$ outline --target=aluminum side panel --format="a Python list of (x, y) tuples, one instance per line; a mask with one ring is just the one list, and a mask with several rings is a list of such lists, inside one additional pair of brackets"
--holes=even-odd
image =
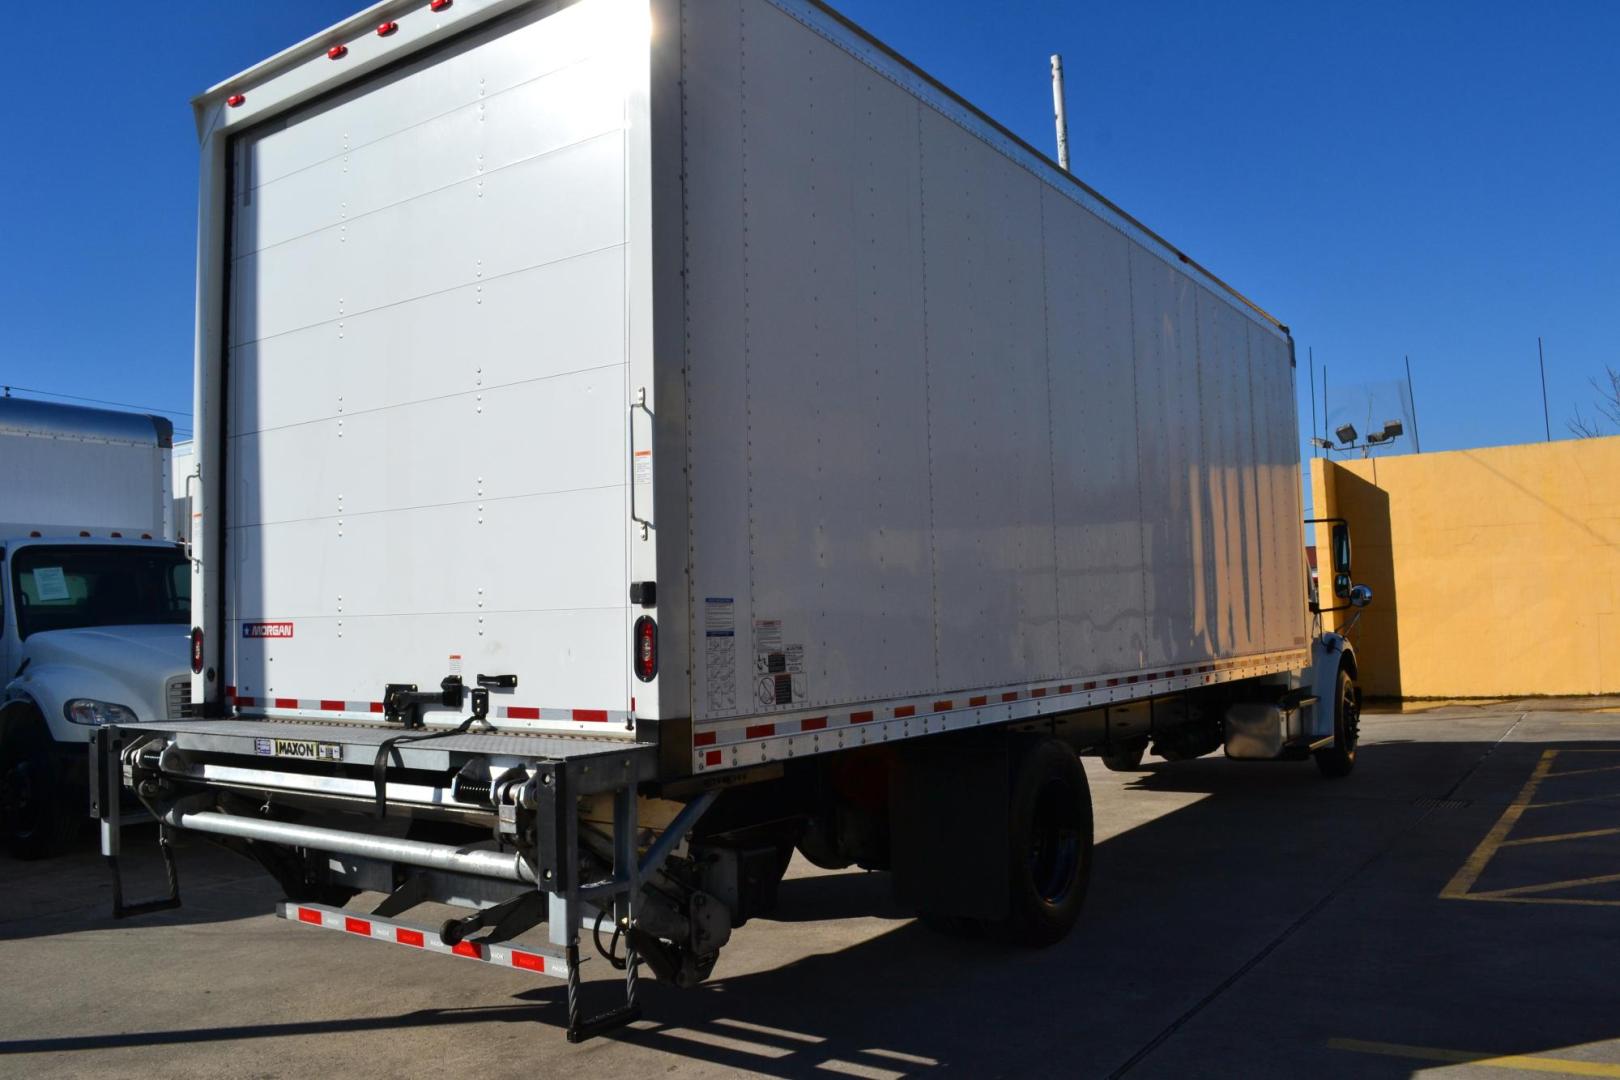
[(1175, 664), (1214, 654), (1214, 643), (1204, 606), (1205, 492), (1194, 283), (1146, 252), (1132, 248), (1131, 269), (1138, 396), (1138, 450), (1144, 534), (1145, 597), (1148, 625), (1146, 665)]
[(1049, 193), (1042, 198), (1046, 227), (1046, 321), (1051, 370), (1055, 512), (1062, 671), (1133, 670), (1146, 662), (1146, 622), (1144, 608), (1142, 496), (1138, 457), (1136, 366), (1134, 362), (1129, 240), (1068, 199)]
[(682, 6), (684, 110), (687, 416), (692, 628), (692, 714), (695, 718), (745, 715), (752, 711), (752, 661), (747, 655), (752, 614), (751, 539), (749, 532), (750, 462), (754, 433), (750, 412), (746, 362), (751, 323), (747, 315), (747, 263), (752, 249), (745, 229), (744, 114), (739, 98), (743, 81), (741, 0), (717, 0)]
[(927, 287), (928, 399), (934, 514), (936, 648), (943, 685), (971, 687), (1047, 677), (1057, 672), (1056, 584), (1054, 573), (1050, 430), (1042, 256), (1040, 187), (1034, 178), (935, 112), (924, 110), (921, 142)]
[(1255, 465), (1252, 438), (1246, 421), (1249, 373), (1246, 327), (1241, 316), (1200, 286), (1197, 295), (1201, 373), (1201, 394), (1210, 524), (1204, 615), (1210, 624), (1216, 649), (1220, 655), (1247, 654), (1263, 645), (1259, 615), (1259, 551), (1252, 511)]
[[(934, 677), (928, 527), (928, 434), (919, 398), (925, 378), (921, 309), (923, 269), (915, 104), (843, 53), (769, 8), (748, 9), (744, 60), (771, 57), (768, 77), (747, 80), (745, 160), (749, 417), (751, 429), (749, 522), (754, 616), (766, 623), (747, 638), (754, 662), (778, 632), (785, 649), (803, 648), (802, 671), (791, 671), (795, 706), (885, 696), (932, 683)], [(774, 682), (755, 673), (755, 705), (776, 705)]]
[[(686, 412), (694, 717), (720, 746), (794, 733), (800, 751), (820, 749), (817, 731), (1020, 701), (1020, 695), (1132, 694), (1142, 684), (1278, 670), (1295, 638), (1271, 632), (1261, 608), (1291, 604), (1274, 553), (1278, 438), (1256, 439), (1257, 418), (1276, 408), (1277, 387), (1255, 384), (1251, 354), (1266, 348), (1286, 364), (1287, 342), (1128, 230), (1039, 175), (792, 0), (727, 0), (681, 6)], [(698, 768), (746, 758), (699, 741)], [(773, 692), (776, 661), (796, 677), (790, 701)]]
[(1305, 604), (1302, 509), (1297, 436), (1298, 426), (1294, 374), (1287, 345), (1251, 327), (1249, 333), (1251, 376), (1255, 390), (1259, 483), (1269, 495), (1270, 512), (1262, 516), (1260, 539), (1261, 560), (1264, 568), (1263, 603), (1267, 642), (1271, 648), (1303, 647), (1307, 642), (1306, 625), (1300, 616)]

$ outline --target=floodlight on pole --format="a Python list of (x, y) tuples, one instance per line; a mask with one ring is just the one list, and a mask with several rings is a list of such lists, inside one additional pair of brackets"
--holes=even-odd
[(1338, 440), (1346, 446), (1354, 443), (1358, 434), (1353, 424), (1346, 423), (1337, 428), (1334, 433)]

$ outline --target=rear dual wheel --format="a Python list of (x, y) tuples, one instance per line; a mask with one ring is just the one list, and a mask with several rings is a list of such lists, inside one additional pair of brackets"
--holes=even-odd
[(1093, 821), (1088, 782), (1078, 757), (1065, 743), (1051, 738), (1014, 743), (1009, 790), (1009, 825), (1005, 855), (1007, 882), (1007, 909), (1004, 918), (994, 921), (922, 911), (922, 921), (934, 930), (959, 936), (975, 936), (987, 931), (1004, 940), (1033, 947), (1050, 946), (1066, 936), (1077, 920), (1087, 892), (1093, 849)]
[(1029, 746), (1015, 764), (1011, 787), (1008, 865), (1009, 907), (1007, 918), (995, 929), (1008, 940), (1031, 946), (1048, 946), (1064, 938), (1076, 922), (1086, 895), (1093, 852), (1093, 821), (1088, 782), (1078, 756), (1065, 744), (1055, 739), (1044, 739)]

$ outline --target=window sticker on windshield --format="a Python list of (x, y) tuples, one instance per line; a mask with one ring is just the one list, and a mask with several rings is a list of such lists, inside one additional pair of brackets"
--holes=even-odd
[(70, 597), (63, 569), (59, 567), (37, 567), (32, 571), (36, 595), (39, 601), (67, 601)]

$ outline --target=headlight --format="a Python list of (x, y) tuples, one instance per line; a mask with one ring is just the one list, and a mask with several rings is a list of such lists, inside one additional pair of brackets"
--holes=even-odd
[(138, 719), (132, 710), (123, 705), (90, 699), (71, 699), (64, 704), (64, 713), (68, 721), (81, 725), (95, 726), (136, 723)]

